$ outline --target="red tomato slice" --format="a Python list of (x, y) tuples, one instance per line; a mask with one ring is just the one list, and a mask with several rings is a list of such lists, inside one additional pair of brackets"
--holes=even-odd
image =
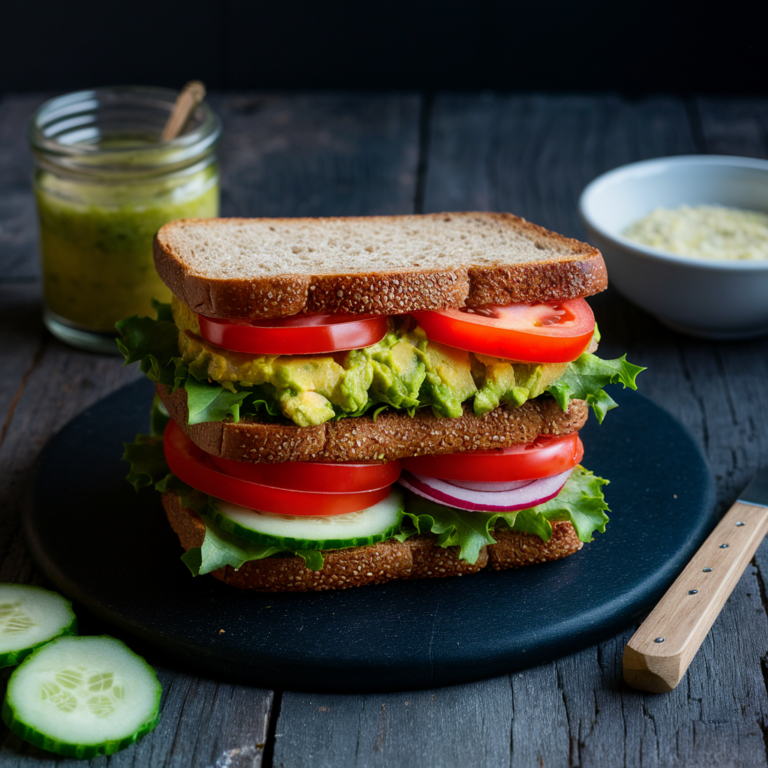
[(533, 304), (517, 304), (431, 311), (419, 311), (411, 313), (430, 339), (457, 348), (514, 361), (540, 363), (570, 362), (580, 356), (588, 346), (594, 331), (595, 322), (592, 310), (584, 299), (573, 299), (564, 301)]
[(225, 474), (257, 484), (305, 492), (332, 493), (349, 493), (387, 488), (396, 482), (401, 472), (401, 467), (398, 461), (362, 463), (344, 462), (288, 462), (277, 464), (255, 464), (216, 457), (209, 455), (207, 457), (211, 464)]
[[(284, 485), (288, 484), (289, 474), (293, 474), (293, 488), (279, 487), (225, 474), (211, 461), (212, 457), (194, 444), (172, 419), (164, 432), (164, 454), (170, 471), (184, 482), (202, 492), (235, 504), (259, 511), (298, 516), (315, 516), (338, 515), (363, 510), (383, 500), (389, 493), (389, 485), (378, 486), (385, 473), (376, 465), (379, 478), (375, 483), (369, 479), (363, 482), (354, 479), (359, 465), (337, 464), (334, 469), (338, 490), (331, 491), (305, 490), (303, 462), (293, 462), (283, 465), (266, 465), (263, 474), (272, 482), (271, 474), (277, 466), (285, 468), (278, 471)], [(314, 488), (321, 484), (317, 477), (317, 463), (309, 473), (315, 479), (308, 484)], [(367, 482), (380, 487), (364, 490), (358, 489)], [(396, 466), (394, 471), (399, 475), (400, 467)], [(363, 471), (363, 478), (368, 470), (367, 466)], [(353, 490), (348, 491), (348, 480)]]
[(484, 451), (438, 455), (431, 455), (400, 459), (403, 468), (413, 473), (445, 480), (496, 482), (537, 479), (558, 474), (574, 467), (580, 463), (584, 449), (577, 432), (558, 438), (541, 436), (531, 443)]
[(299, 315), (284, 319), (253, 320), (249, 321), (229, 320), (198, 315), (201, 334), (206, 341), (231, 351), (253, 354), (317, 354), (363, 348), (375, 344), (383, 338), (387, 331), (387, 316), (313, 315)]

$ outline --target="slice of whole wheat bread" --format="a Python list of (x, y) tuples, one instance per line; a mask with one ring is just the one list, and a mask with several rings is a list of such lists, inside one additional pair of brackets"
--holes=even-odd
[(187, 392), (181, 388), (172, 394), (165, 385), (157, 384), (156, 389), (169, 413), (195, 444), (208, 453), (224, 458), (252, 462), (271, 463), (314, 460), (355, 461), (389, 460), (425, 454), (442, 454), (490, 449), (531, 442), (541, 435), (559, 436), (579, 430), (587, 420), (588, 404), (574, 399), (565, 413), (552, 397), (541, 397), (529, 400), (517, 409), (503, 404), (481, 417), (476, 417), (467, 405), (460, 418), (436, 417), (427, 409), (420, 409), (412, 418), (405, 412), (386, 411), (374, 419), (368, 416), (342, 419), (315, 426), (301, 427), (291, 424), (261, 422), (245, 417), (238, 423), (212, 421), (188, 426)]
[[(235, 587), (265, 592), (302, 592), (341, 589), (386, 582), (395, 579), (438, 578), (475, 573), (486, 568), (501, 570), (560, 559), (576, 552), (583, 546), (570, 522), (554, 522), (551, 540), (547, 542), (532, 534), (501, 530), (494, 533), (497, 544), (483, 547), (474, 565), (458, 559), (457, 548), (442, 548), (435, 545), (435, 539), (431, 534), (415, 536), (402, 543), (394, 539), (370, 546), (324, 551), (324, 566), (318, 572), (307, 569), (301, 557), (270, 558), (248, 562), (236, 570), (229, 566), (213, 572), (214, 577)], [(185, 550), (201, 546), (205, 533), (204, 523), (194, 511), (182, 506), (178, 494), (168, 492), (163, 494), (162, 501), (168, 520)]]
[(195, 311), (212, 317), (237, 318), (282, 317), (302, 313), (398, 314), (417, 310), (561, 300), (592, 295), (607, 288), (607, 272), (600, 252), (589, 245), (562, 236), (507, 213), (472, 212), (393, 216), (275, 219), (191, 219), (172, 222), (162, 227), (154, 240), (154, 254), (157, 271), (173, 293)]

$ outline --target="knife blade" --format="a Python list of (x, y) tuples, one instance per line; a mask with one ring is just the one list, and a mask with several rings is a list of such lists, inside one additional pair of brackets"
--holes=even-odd
[(764, 507), (768, 508), (768, 466), (756, 474), (744, 490), (738, 500), (739, 503)]

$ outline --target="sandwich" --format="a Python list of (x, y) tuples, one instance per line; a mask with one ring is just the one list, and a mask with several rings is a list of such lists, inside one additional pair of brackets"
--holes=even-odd
[(555, 234), (508, 213), (448, 213), (424, 215), (325, 218), (182, 220), (165, 225), (155, 236), (155, 267), (172, 294), (171, 304), (155, 302), (156, 318), (130, 317), (116, 324), (126, 364), (137, 362), (156, 388), (150, 432), (126, 447), (130, 483), (161, 491), (164, 511), (184, 550), (182, 558), (194, 576), (209, 573), (234, 587), (264, 591), (322, 591), (404, 579), (456, 576), (556, 560), (579, 551), (608, 521), (601, 480), (581, 465), (584, 448), (578, 434), (591, 409), (600, 422), (615, 403), (604, 388), (611, 383), (633, 388), (640, 368), (622, 358), (604, 361), (596, 353), (600, 334), (585, 298), (607, 288), (607, 273), (600, 253), (589, 245)]

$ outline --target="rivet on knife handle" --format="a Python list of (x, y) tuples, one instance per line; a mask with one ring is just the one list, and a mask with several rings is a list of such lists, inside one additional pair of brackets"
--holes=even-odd
[(623, 661), (624, 679), (629, 685), (642, 690), (659, 693), (673, 690), (681, 680), (713, 623), (768, 530), (768, 508), (738, 501), (727, 513), (625, 647)]

